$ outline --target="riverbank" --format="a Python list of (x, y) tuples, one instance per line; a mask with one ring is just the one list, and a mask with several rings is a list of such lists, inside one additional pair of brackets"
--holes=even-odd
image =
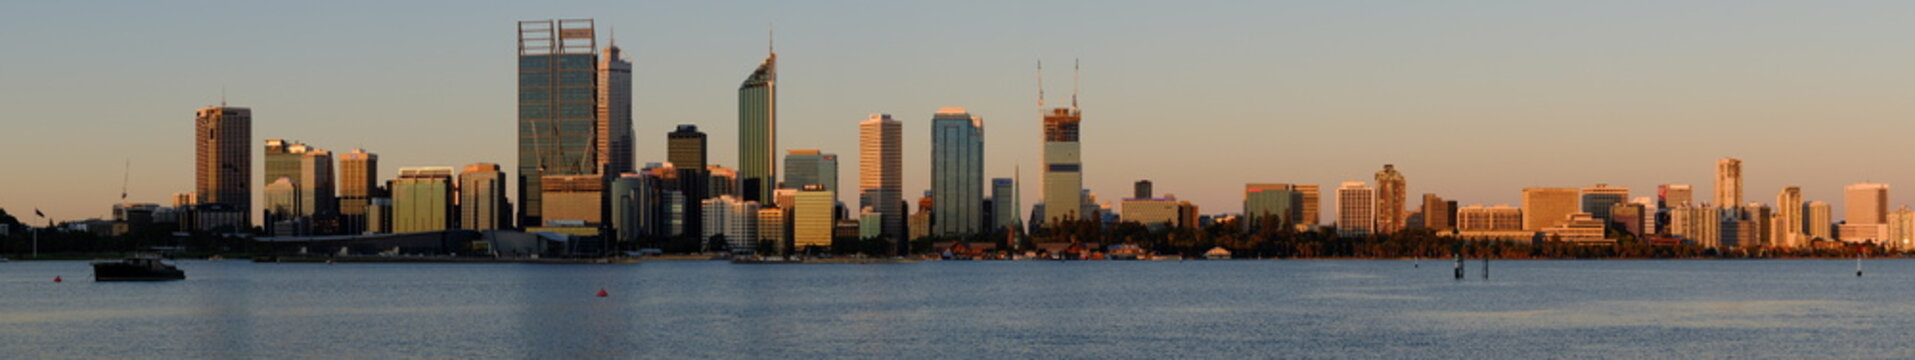
[(338, 257), (280, 257), (255, 257), (252, 262), (267, 263), (517, 263), (540, 264), (634, 264), (642, 261), (635, 258), (473, 258), (451, 257), (360, 257), (356, 256)]

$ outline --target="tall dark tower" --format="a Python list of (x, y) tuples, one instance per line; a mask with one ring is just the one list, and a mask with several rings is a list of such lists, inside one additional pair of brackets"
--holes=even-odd
[(518, 23), (518, 163), (519, 227), (544, 226), (542, 178), (548, 176), (588, 175), (600, 174), (599, 147), (599, 69), (594, 24), (590, 19), (523, 21)]

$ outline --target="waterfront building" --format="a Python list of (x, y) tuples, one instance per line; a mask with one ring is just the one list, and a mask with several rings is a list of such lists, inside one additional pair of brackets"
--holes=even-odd
[(1189, 227), (1195, 225), (1185, 221), (1188, 202), (1180, 202), (1172, 195), (1167, 195), (1162, 198), (1132, 198), (1122, 200), (1121, 217), (1123, 221), (1143, 224), (1153, 229)]
[(1856, 224), (1844, 223), (1837, 227), (1836, 239), (1846, 243), (1856, 244), (1871, 243), (1878, 243), (1887, 236), (1889, 225), (1885, 223), (1875, 224)]
[(1244, 225), (1247, 230), (1255, 230), (1259, 224), (1269, 221), (1302, 225), (1304, 206), (1303, 194), (1288, 184), (1260, 183), (1253, 183), (1245, 185), (1244, 202)]
[(738, 90), (738, 170), (742, 200), (764, 202), (771, 200), (777, 177), (776, 169), (777, 129), (777, 56), (775, 51), (768, 51), (768, 55), (763, 61), (741, 84)]
[(1391, 234), (1405, 227), (1407, 218), (1405, 211), (1407, 204), (1407, 186), (1404, 176), (1394, 168), (1393, 164), (1385, 164), (1384, 169), (1375, 173), (1377, 198), (1375, 228), (1376, 234)]
[(300, 169), (300, 177), (294, 184), (300, 188), (301, 204), (300, 213), (312, 227), (300, 233), (300, 235), (330, 234), (337, 233), (335, 217), (338, 213), (338, 204), (336, 196), (336, 187), (333, 158), (331, 152), (318, 149), (310, 149), (300, 155), (299, 163)]
[(1666, 233), (1662, 230), (1664, 227), (1663, 218), (1665, 209), (1661, 208), (1658, 201), (1654, 198), (1650, 197), (1638, 197), (1631, 201), (1641, 209), (1640, 230), (1634, 234), (1640, 239), (1650, 235)]
[[(1846, 224), (1855, 225), (1874, 225), (1886, 223), (1886, 218), (1889, 186), (1885, 184), (1863, 182), (1847, 186), (1844, 190), (1844, 200)], [(1849, 241), (1845, 237), (1843, 241)]]
[(1743, 190), (1742, 161), (1734, 158), (1724, 158), (1718, 160), (1716, 168), (1714, 204), (1726, 210), (1733, 209), (1739, 204), (1743, 204)]
[(603, 209), (606, 180), (598, 175), (554, 175), (541, 178), (542, 191), (545, 197), (543, 214), (545, 222), (539, 227), (596, 227), (603, 224)]
[(838, 158), (836, 154), (824, 153), (816, 149), (794, 149), (789, 151), (785, 158), (785, 177), (784, 188), (801, 189), (807, 185), (820, 185), (836, 193), (840, 191), (838, 180)]
[(1003, 230), (1016, 229), (1020, 227), (1021, 217), (1017, 183), (1014, 178), (994, 178), (991, 182), (991, 230)]
[(693, 216), (679, 216), (682, 222), (675, 233), (687, 233), (696, 235), (702, 228), (702, 213), (702, 201), (712, 196), (710, 183), (712, 176), (708, 173), (707, 152), (707, 136), (694, 125), (678, 125), (674, 131), (668, 134), (668, 159), (675, 174), (671, 175), (677, 180), (677, 184), (671, 188), (680, 194), (679, 203), (672, 205)]
[(1579, 212), (1578, 201), (1578, 189), (1572, 188), (1524, 188), (1522, 198), (1522, 207), (1524, 215), (1524, 230), (1533, 231), (1541, 231), (1546, 228), (1554, 227), (1569, 219), (1569, 215)]
[(931, 189), (936, 200), (930, 235), (945, 236), (959, 236), (979, 232), (984, 227), (983, 214), (984, 127), (981, 117), (971, 115), (961, 107), (946, 107), (938, 111), (932, 121)]
[(791, 248), (790, 239), (791, 229), (788, 225), (790, 212), (782, 208), (760, 206), (757, 223), (759, 227), (757, 233), (758, 238), (761, 243), (770, 243), (775, 253), (782, 254), (789, 253)]
[(391, 187), (392, 199), (391, 232), (396, 233), (439, 231), (453, 228), (456, 220), (454, 200), (453, 171), (451, 167), (408, 167), (399, 169), (398, 179), (393, 180)]
[(792, 230), (794, 246), (800, 249), (811, 247), (828, 248), (831, 244), (835, 222), (835, 194), (822, 186), (814, 185), (799, 190), (795, 196), (793, 210)]
[(739, 197), (742, 195), (738, 193), (738, 179), (736, 170), (719, 165), (709, 165), (706, 169), (708, 175), (707, 190), (707, 198), (714, 198), (719, 196), (728, 195)]
[(195, 119), (195, 173), (196, 211), (204, 221), (195, 221), (195, 229), (203, 231), (225, 230), (237, 232), (250, 227), (253, 202), (249, 178), (252, 170), (252, 157), (248, 145), (252, 140), (250, 108), (222, 106), (197, 109)]
[(1915, 210), (1911, 210), (1908, 206), (1903, 206), (1887, 214), (1887, 234), (1882, 240), (1882, 245), (1891, 251), (1907, 251), (1915, 248)]
[(634, 156), (635, 140), (632, 118), (632, 64), (619, 47), (609, 43), (603, 50), (598, 66), (597, 106), (595, 120), (597, 158), (600, 162), (598, 173), (612, 175), (634, 172), (636, 164)]
[(899, 244), (898, 248), (902, 251), (907, 240), (904, 235), (907, 229), (905, 221), (908, 211), (902, 196), (903, 164), (902, 122), (893, 119), (890, 114), (870, 114), (867, 119), (859, 123), (860, 138), (859, 163), (859, 208), (869, 208), (878, 213), (881, 218), (878, 225), (882, 233)]
[(1646, 223), (1652, 218), (1643, 216), (1649, 209), (1640, 203), (1618, 203), (1611, 206), (1609, 212), (1610, 216), (1606, 223), (1613, 228), (1641, 238), (1647, 235), (1643, 231), (1654, 226)]
[(1558, 221), (1555, 225), (1541, 230), (1547, 238), (1556, 241), (1577, 244), (1591, 244), (1614, 243), (1614, 239), (1606, 239), (1604, 220), (1598, 219), (1587, 213), (1578, 212), (1567, 215), (1562, 221)]
[(626, 173), (613, 180), (610, 202), (610, 217), (615, 241), (625, 244), (638, 244), (640, 240), (656, 231), (659, 205), (659, 180), (648, 173), (642, 174)]
[(759, 226), (757, 222), (760, 210), (759, 204), (754, 201), (742, 201), (730, 195), (703, 200), (703, 229), (701, 240), (721, 239), (734, 254), (753, 253), (757, 250)]
[(1423, 227), (1440, 232), (1454, 229), (1456, 225), (1457, 208), (1455, 201), (1447, 201), (1433, 193), (1424, 193), (1423, 202), (1419, 211), (1423, 219)]
[(291, 178), (282, 177), (270, 183), (263, 189), (264, 205), (262, 216), (266, 233), (276, 236), (294, 236), (301, 235), (301, 221), (302, 217), (298, 216), (301, 198), (298, 188)]
[(1049, 113), (1043, 114), (1043, 153), (1044, 165), (1042, 179), (1043, 202), (1052, 205), (1047, 207), (1044, 216), (1047, 224), (1062, 221), (1095, 219), (1085, 214), (1081, 206), (1056, 206), (1062, 204), (1084, 204), (1080, 133), (1081, 112), (1073, 103), (1072, 107), (1048, 109)]
[(1498, 205), (1491, 207), (1480, 205), (1472, 205), (1456, 210), (1456, 230), (1460, 232), (1492, 232), (1523, 231), (1523, 210), (1507, 205)]
[[(301, 179), (301, 156), (311, 148), (302, 143), (280, 139), (266, 139), (263, 153), (265, 170), (262, 183), (271, 184), (281, 178), (287, 178), (296, 188)], [(303, 209), (296, 209), (294, 214)]]
[(1785, 248), (1800, 248), (1808, 245), (1804, 229), (1804, 210), (1802, 194), (1799, 186), (1790, 185), (1785, 187), (1778, 193), (1775, 205), (1775, 215), (1772, 220), (1773, 221), (1771, 238), (1775, 241), (1777, 246)]
[(492, 163), (473, 163), (465, 166), (458, 175), (459, 189), (460, 228), (470, 230), (490, 230), (511, 229), (510, 219), (511, 215), (506, 196), (506, 179), (500, 165)]
[(550, 223), (542, 211), (570, 207), (545, 205), (544, 182), (547, 178), (599, 174), (603, 162), (596, 158), (609, 150), (599, 149), (600, 99), (610, 93), (601, 93), (599, 85), (600, 70), (594, 23), (592, 19), (518, 21), (518, 102), (516, 131), (518, 142), (519, 224), (528, 228)]
[(371, 199), (383, 195), (378, 193), (378, 155), (357, 148), (339, 157), (338, 196), (339, 210), (342, 225), (341, 232), (347, 234), (360, 234), (368, 231), (366, 211)]
[(1717, 247), (1724, 246), (1721, 242), (1721, 211), (1715, 207), (1705, 204), (1684, 204), (1671, 209), (1670, 234), (1684, 239), (1690, 244), (1705, 247)]
[(1835, 240), (1832, 231), (1833, 218), (1832, 217), (1832, 205), (1822, 201), (1812, 201), (1804, 205), (1805, 220), (1804, 227), (1805, 231), (1811, 239), (1822, 240)]
[(1302, 220), (1300, 224), (1310, 227), (1315, 227), (1321, 224), (1320, 209), (1320, 186), (1316, 184), (1291, 184), (1291, 188), (1301, 194), (1302, 202)]
[(1376, 190), (1370, 187), (1364, 182), (1351, 180), (1343, 182), (1337, 190), (1337, 206), (1338, 211), (1337, 232), (1339, 236), (1348, 238), (1355, 237), (1365, 237), (1371, 235), (1375, 225), (1376, 209)]
[(370, 200), (366, 208), (366, 233), (393, 233), (393, 214), (394, 210), (392, 197), (375, 197)]
[(1581, 189), (1581, 212), (1588, 213), (1593, 217), (1606, 222), (1611, 220), (1610, 209), (1617, 204), (1623, 204), (1628, 201), (1629, 189), (1625, 187), (1613, 187), (1606, 184), (1598, 184), (1593, 187), (1586, 187)]
[(882, 217), (872, 209), (868, 208), (860, 209), (858, 216), (859, 224), (859, 239), (870, 239), (879, 238), (884, 235), (881, 223)]

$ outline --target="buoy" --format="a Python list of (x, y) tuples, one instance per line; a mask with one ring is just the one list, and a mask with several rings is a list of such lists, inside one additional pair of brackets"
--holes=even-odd
[(62, 277), (58, 276), (56, 276), (53, 280), (53, 282), (59, 283), (64, 281), (63, 280)]
[(597, 297), (608, 297), (609, 293), (603, 288), (601, 288), (596, 294)]

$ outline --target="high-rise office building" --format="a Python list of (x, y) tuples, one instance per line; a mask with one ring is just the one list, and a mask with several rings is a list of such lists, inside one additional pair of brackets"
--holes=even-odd
[(603, 219), (606, 214), (602, 209), (606, 193), (606, 182), (603, 177), (596, 175), (549, 175), (541, 179), (541, 190), (545, 195), (543, 215), (545, 227), (598, 227), (604, 223)]
[(702, 230), (702, 202), (711, 196), (710, 191), (707, 157), (707, 136), (694, 125), (678, 125), (676, 130), (668, 134), (668, 160), (672, 165), (677, 184), (673, 189), (680, 193), (682, 203), (675, 205), (691, 216), (683, 216), (681, 227), (682, 233), (696, 234)]
[(612, 181), (611, 208), (611, 220), (615, 241), (626, 244), (636, 244), (644, 237), (656, 231), (659, 205), (659, 179), (648, 173), (641, 174), (623, 174)]
[(736, 170), (726, 167), (718, 165), (710, 165), (705, 169), (708, 175), (707, 190), (706, 194), (707, 198), (713, 198), (728, 195), (735, 197), (740, 197), (738, 190), (738, 176)]
[(263, 154), (265, 170), (262, 183), (270, 184), (281, 178), (289, 178), (293, 184), (298, 184), (301, 180), (301, 158), (304, 153), (311, 150), (307, 145), (294, 141), (288, 141), (281, 139), (267, 139)]
[(789, 212), (785, 209), (774, 207), (766, 207), (761, 204), (758, 214), (758, 227), (757, 236), (760, 242), (770, 242), (776, 253), (783, 254), (788, 253), (792, 246), (789, 242), (791, 229), (787, 225)]
[(1012, 178), (994, 178), (991, 182), (991, 208), (992, 219), (990, 225), (992, 230), (1001, 230), (1018, 229), (1021, 222), (1021, 213), (1016, 180)]
[(1043, 153), (1044, 165), (1042, 178), (1043, 202), (1047, 204), (1044, 216), (1047, 223), (1075, 219), (1079, 220), (1088, 219), (1087, 215), (1081, 213), (1083, 182), (1080, 139), (1081, 111), (1074, 105), (1068, 108), (1055, 108), (1043, 116)]
[(794, 189), (801, 189), (807, 185), (822, 185), (835, 193), (841, 189), (838, 183), (838, 158), (836, 154), (823, 153), (815, 149), (794, 149), (789, 151), (785, 158), (785, 178), (784, 187)]
[(1778, 246), (1789, 248), (1800, 248), (1808, 245), (1804, 235), (1803, 200), (1800, 187), (1792, 185), (1784, 188), (1778, 193), (1775, 205), (1771, 237)]
[[(196, 230), (216, 230), (224, 228), (234, 232), (251, 226), (252, 199), (249, 179), (252, 167), (252, 156), (248, 146), (252, 138), (250, 108), (222, 106), (202, 108), (196, 111), (195, 128), (195, 188), (200, 217), (210, 221), (195, 221)], [(228, 213), (224, 216), (210, 216), (209, 212)]]
[(1742, 164), (1741, 160), (1732, 158), (1725, 158), (1718, 160), (1716, 168), (1714, 205), (1723, 209), (1733, 209), (1743, 204), (1743, 187)]
[(1915, 210), (1911, 210), (1908, 206), (1902, 206), (1896, 210), (1889, 212), (1887, 216), (1886, 236), (1882, 239), (1881, 244), (1891, 251), (1905, 251), (1915, 247)]
[(487, 230), (510, 229), (510, 209), (506, 202), (506, 179), (501, 167), (497, 164), (489, 163), (473, 163), (465, 166), (458, 175), (458, 185), (460, 218), (459, 222), (460, 228), (470, 230)]
[(1337, 232), (1340, 237), (1364, 237), (1373, 234), (1377, 212), (1375, 208), (1376, 204), (1376, 190), (1365, 183), (1360, 181), (1344, 181), (1337, 190), (1337, 207), (1338, 211)]
[(338, 197), (343, 233), (350, 234), (365, 233), (368, 229), (366, 212), (372, 198), (384, 195), (376, 193), (379, 179), (377, 173), (378, 155), (366, 152), (362, 149), (339, 155)]
[(308, 235), (318, 233), (329, 234), (335, 232), (333, 217), (338, 214), (333, 158), (330, 151), (311, 149), (300, 155), (299, 165), (301, 170), (296, 185), (300, 188), (301, 204), (301, 216), (306, 217), (313, 228), (301, 235)]
[(299, 213), (301, 197), (298, 188), (291, 178), (282, 177), (264, 186), (262, 193), (264, 200), (262, 216), (263, 224), (267, 233), (273, 236), (293, 236), (300, 235), (303, 227)]
[(636, 168), (634, 156), (635, 136), (632, 126), (632, 64), (619, 47), (609, 43), (603, 50), (602, 57), (599, 62), (596, 119), (596, 147), (601, 173), (612, 175), (634, 172)]
[(1721, 229), (1723, 222), (1722, 210), (1712, 205), (1702, 205), (1690, 203), (1686, 203), (1670, 209), (1670, 222), (1668, 226), (1670, 235), (1681, 237), (1689, 244), (1705, 247), (1719, 247), (1724, 246), (1721, 240), (1723, 233)]
[(1832, 225), (1833, 226), (1832, 208), (1831, 204), (1821, 201), (1813, 201), (1805, 204), (1804, 230), (1811, 239), (1820, 240), (1834, 240)]
[(1607, 222), (1611, 220), (1609, 212), (1615, 204), (1625, 204), (1628, 200), (1629, 189), (1625, 187), (1616, 187), (1605, 184), (1597, 184), (1596, 186), (1582, 188), (1581, 199), (1581, 212), (1588, 213), (1594, 218)]
[(1863, 182), (1850, 185), (1844, 188), (1844, 203), (1846, 224), (1853, 225), (1874, 225), (1886, 223), (1888, 194), (1889, 186), (1885, 184)]
[(1377, 184), (1376, 226), (1374, 231), (1379, 234), (1391, 234), (1405, 227), (1407, 216), (1405, 209), (1407, 201), (1406, 181), (1403, 175), (1394, 168), (1393, 164), (1385, 164), (1384, 169), (1374, 173)]
[(1134, 183), (1133, 188), (1134, 193), (1133, 198), (1153, 198), (1154, 194), (1153, 183), (1149, 180), (1139, 180)]
[(399, 169), (399, 175), (392, 183), (392, 232), (397, 233), (439, 231), (453, 228), (457, 217), (454, 204), (453, 171), (451, 167), (409, 167)]
[(700, 238), (706, 240), (721, 239), (732, 253), (751, 253), (756, 251), (759, 212), (760, 208), (756, 201), (741, 201), (731, 196), (720, 196), (703, 200), (703, 230)]
[(1578, 201), (1578, 189), (1572, 188), (1524, 188), (1522, 198), (1522, 207), (1524, 218), (1524, 231), (1541, 231), (1546, 228), (1554, 227), (1567, 221), (1569, 215), (1579, 212)]
[(835, 223), (835, 194), (822, 186), (813, 185), (799, 190), (794, 199), (792, 227), (794, 246), (801, 249), (808, 247), (827, 247), (831, 245), (833, 227)]
[[(935, 199), (931, 235), (942, 236), (954, 236), (976, 233), (984, 227), (983, 205), (984, 131), (981, 117), (971, 115), (962, 108), (948, 107), (939, 110), (932, 120), (931, 188)], [(1063, 206), (1076, 207), (1074, 202)]]
[(555, 208), (544, 203), (543, 180), (550, 176), (597, 175), (602, 163), (596, 157), (603, 152), (599, 148), (599, 61), (593, 20), (586, 19), (518, 21), (518, 118), (517, 122), (518, 146), (519, 224), (530, 228), (546, 224), (543, 210)]
[(1301, 196), (1302, 204), (1302, 219), (1299, 223), (1308, 226), (1313, 227), (1321, 224), (1320, 209), (1320, 186), (1316, 184), (1290, 184), (1292, 190), (1299, 192)]
[(1457, 209), (1454, 201), (1447, 201), (1433, 193), (1424, 193), (1423, 198), (1423, 203), (1420, 211), (1424, 218), (1424, 227), (1440, 232), (1454, 229), (1456, 225), (1456, 213)]
[(907, 211), (902, 195), (903, 167), (902, 122), (892, 119), (890, 114), (872, 114), (859, 124), (860, 133), (859, 170), (860, 208), (872, 208), (881, 218), (880, 230), (890, 238), (900, 243), (899, 249), (904, 249)]
[(743, 81), (738, 90), (738, 113), (739, 119), (738, 134), (739, 160), (738, 164), (740, 188), (744, 201), (771, 202), (776, 179), (777, 119), (776, 63), (777, 57), (775, 52), (770, 52), (765, 60)]
[(1693, 189), (1692, 185), (1686, 184), (1666, 184), (1658, 186), (1658, 200), (1661, 208), (1672, 208), (1683, 204), (1694, 203), (1693, 193)]
[(1245, 186), (1243, 210), (1245, 229), (1254, 230), (1261, 224), (1267, 222), (1297, 224), (1303, 219), (1303, 193), (1294, 190), (1294, 186), (1289, 184), (1252, 183)]
[(1523, 210), (1507, 205), (1499, 205), (1492, 207), (1486, 207), (1482, 205), (1470, 205), (1456, 210), (1456, 218), (1455, 227), (1457, 231), (1464, 232), (1523, 231)]

